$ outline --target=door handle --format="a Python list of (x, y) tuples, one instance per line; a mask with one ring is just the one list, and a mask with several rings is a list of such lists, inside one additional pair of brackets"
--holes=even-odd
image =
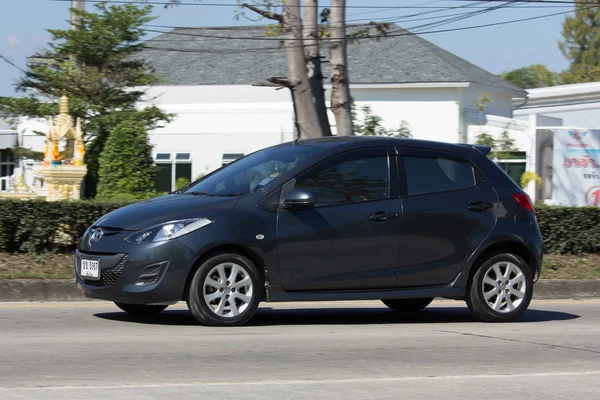
[(494, 206), (491, 202), (475, 201), (477, 202), (473, 202), (468, 205), (468, 209), (472, 211), (483, 211)]
[(380, 222), (386, 221), (393, 218), (397, 217), (399, 215), (395, 212), (391, 212), (379, 211), (370, 215), (369, 219), (373, 221)]

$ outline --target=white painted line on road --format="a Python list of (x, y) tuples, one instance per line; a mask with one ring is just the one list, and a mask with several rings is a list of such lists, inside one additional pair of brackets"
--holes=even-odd
[(591, 371), (572, 371), (537, 373), (515, 374), (485, 374), (463, 375), (419, 376), (395, 377), (363, 378), (319, 379), (309, 380), (305, 379), (285, 380), (264, 380), (241, 382), (214, 382), (180, 383), (146, 384), (111, 385), (67, 386), (23, 387), (0, 387), (0, 391), (19, 391), (24, 392), (29, 391), (62, 390), (66, 391), (73, 390), (108, 390), (168, 388), (199, 388), (206, 387), (275, 385), (279, 386), (298, 385), (345, 384), (368, 383), (374, 383), (424, 381), (489, 379), (518, 379), (541, 378), (546, 377), (595, 376), (600, 375), (600, 370), (593, 370)]

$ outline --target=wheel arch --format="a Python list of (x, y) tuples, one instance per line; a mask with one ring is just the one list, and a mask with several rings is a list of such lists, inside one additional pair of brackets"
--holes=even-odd
[(238, 254), (247, 258), (256, 266), (261, 278), (263, 285), (263, 292), (262, 296), (264, 297), (264, 285), (266, 277), (266, 264), (260, 255), (248, 247), (238, 244), (220, 244), (209, 249), (200, 255), (188, 273), (185, 284), (182, 296), (182, 300), (186, 300), (188, 296), (189, 290), (193, 277), (196, 272), (205, 261), (212, 257), (220, 254), (233, 253)]
[(534, 283), (539, 277), (540, 273), (540, 269), (538, 261), (534, 253), (523, 243), (512, 240), (502, 240), (490, 244), (479, 253), (470, 264), (470, 269), (469, 273), (468, 286), (470, 284), (478, 266), (484, 262), (494, 254), (503, 253), (512, 253), (522, 258), (531, 269), (534, 279)]

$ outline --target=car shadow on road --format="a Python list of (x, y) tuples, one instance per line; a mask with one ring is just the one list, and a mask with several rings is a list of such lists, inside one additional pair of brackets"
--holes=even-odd
[[(259, 308), (253, 318), (248, 322), (246, 326), (301, 325), (353, 325), (386, 324), (449, 323), (478, 323), (466, 307), (431, 307), (417, 313), (401, 313), (385, 308), (361, 308), (357, 307), (347, 308), (304, 308), (274, 309), (267, 306)], [(109, 320), (156, 325), (199, 325), (188, 310), (183, 309), (168, 309), (157, 316), (145, 318), (137, 318), (124, 312), (96, 313), (96, 317)], [(564, 312), (530, 309), (522, 317), (520, 322), (525, 323), (569, 320), (579, 318), (579, 315)]]

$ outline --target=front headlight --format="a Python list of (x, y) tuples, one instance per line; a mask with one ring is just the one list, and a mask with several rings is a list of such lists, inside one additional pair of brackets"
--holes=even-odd
[(139, 231), (127, 237), (125, 240), (130, 243), (135, 244), (150, 243), (164, 241), (177, 238), (204, 227), (214, 222), (205, 218), (200, 218), (198, 219), (193, 219), (174, 221), (158, 225)]

